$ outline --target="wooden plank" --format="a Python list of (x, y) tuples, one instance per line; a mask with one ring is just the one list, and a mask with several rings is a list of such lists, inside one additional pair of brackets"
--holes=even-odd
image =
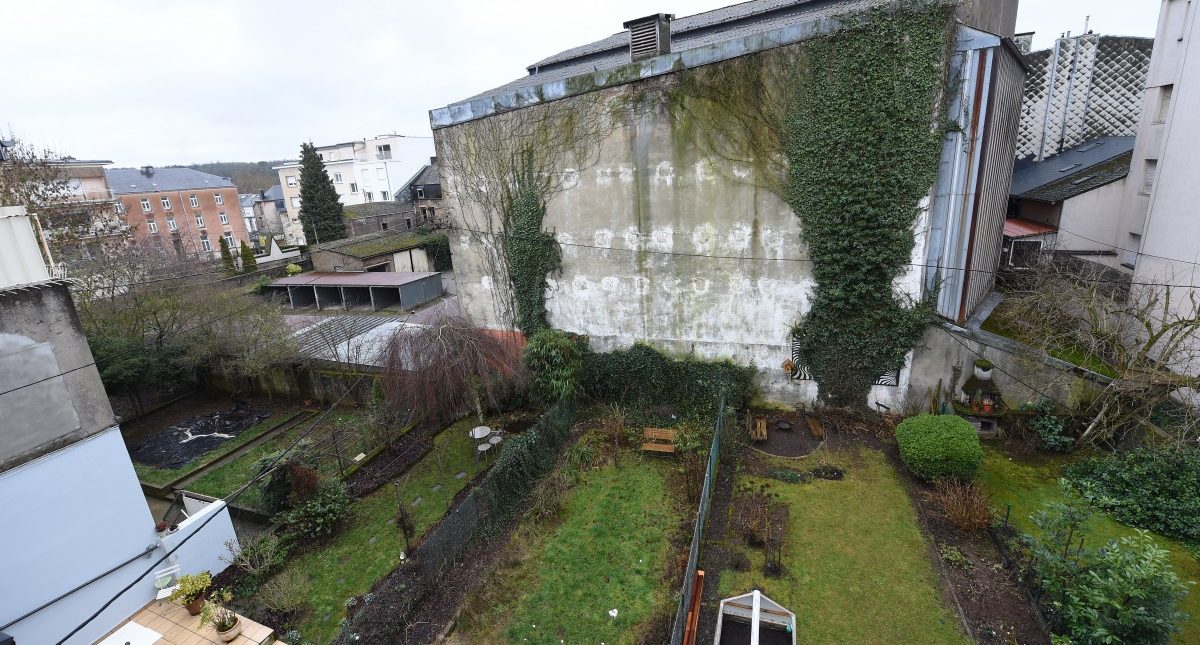
[(689, 603), (690, 607), (688, 612), (683, 641), (683, 645), (695, 645), (698, 632), (698, 623), (701, 606), (705, 574), (704, 570), (696, 570), (692, 592), (692, 596)]
[(818, 419), (810, 416), (805, 418), (811, 434), (814, 439), (824, 439), (824, 430)]
[(678, 431), (672, 429), (646, 428), (643, 433), (645, 438), (651, 439), (674, 440)]
[(643, 450), (660, 452), (671, 453), (675, 452), (675, 447), (670, 444), (646, 443), (641, 446)]

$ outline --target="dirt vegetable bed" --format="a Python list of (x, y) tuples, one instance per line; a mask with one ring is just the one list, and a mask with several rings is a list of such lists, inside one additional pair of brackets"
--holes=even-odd
[(268, 412), (241, 402), (236, 402), (232, 407), (208, 414), (192, 417), (178, 422), (163, 430), (149, 435), (131, 446), (130, 451), (132, 457), (138, 462), (159, 468), (179, 468), (195, 458), (217, 448), (270, 416)]

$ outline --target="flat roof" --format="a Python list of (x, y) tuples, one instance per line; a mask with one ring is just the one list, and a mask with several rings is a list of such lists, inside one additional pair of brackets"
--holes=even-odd
[(1009, 218), (1005, 220), (1003, 227), (1003, 236), (1013, 238), (1017, 238), (1056, 233), (1057, 229), (1053, 226), (1048, 225), (1035, 222), (1021, 218)]
[(439, 272), (312, 272), (283, 278), (270, 283), (270, 287), (305, 286), (312, 286), (397, 287), (424, 279), (433, 276), (439, 276)]

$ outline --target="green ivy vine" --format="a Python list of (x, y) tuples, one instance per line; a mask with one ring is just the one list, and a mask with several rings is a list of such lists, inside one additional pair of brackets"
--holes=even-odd
[(545, 300), (548, 275), (561, 270), (561, 250), (553, 234), (542, 229), (546, 208), (545, 198), (536, 181), (533, 162), (526, 162), (520, 166), (510, 191), (503, 200), (502, 211), (506, 236), (503, 247), (514, 299), (517, 327), (529, 338), (538, 331), (548, 328)]
[(951, 52), (953, 29), (952, 5), (907, 3), (895, 8), (873, 10), (843, 20), (843, 28), (833, 34), (684, 73), (670, 101), (678, 123), (685, 123), (696, 144), (708, 153), (755, 167), (754, 180), (779, 194), (799, 217), (816, 284), (809, 309), (792, 328), (804, 361), (818, 383), (822, 399), (833, 405), (864, 406), (872, 383), (882, 373), (900, 367), (934, 316), (934, 293), (915, 303), (900, 298), (893, 284), (907, 264), (914, 245), (913, 227), (921, 201), (935, 181), (944, 125), (945, 64)]

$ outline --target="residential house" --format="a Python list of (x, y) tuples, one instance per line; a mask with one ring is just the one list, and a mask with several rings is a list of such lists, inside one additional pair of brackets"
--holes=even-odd
[(431, 157), (430, 162), (422, 167), (402, 188), (397, 194), (396, 199), (411, 204), (418, 224), (435, 226), (446, 221), (442, 197), (441, 181), (436, 157)]
[(0, 488), (0, 567), (5, 581), (0, 586), (0, 642), (88, 644), (95, 641), (156, 598), (156, 573), (177, 565), (181, 573), (219, 572), (227, 566), (221, 559), (227, 539), (237, 541), (226, 506), (220, 501), (196, 507), (175, 531), (159, 536), (100, 378), (96, 361), (85, 337), (66, 281), (50, 280), (23, 207), (0, 208), (0, 376)]
[(241, 196), (243, 215), (247, 223), (247, 230), (260, 246), (264, 245), (263, 237), (271, 237), (287, 246), (296, 245), (302, 236), (300, 222), (291, 220), (287, 214), (281, 185), (276, 185), (266, 190)]
[[(317, 146), (316, 150), (323, 162), (343, 206), (391, 200), (410, 174), (406, 169), (415, 151), (428, 149), (428, 142), (400, 135), (390, 134), (330, 145)], [(300, 201), (300, 162), (292, 162), (275, 167), (278, 172), (288, 218), (299, 223)]]
[(343, 212), (347, 235), (353, 237), (383, 231), (403, 231), (413, 229), (417, 223), (417, 217), (413, 205), (409, 202), (397, 200), (358, 204), (344, 207)]
[(146, 166), (139, 169), (125, 168), (105, 170), (109, 186), (118, 200), (117, 209), (130, 227), (134, 241), (141, 243), (158, 243), (184, 257), (217, 258), (219, 250), (219, 237), (224, 237), (232, 249), (237, 249), (242, 240), (251, 241), (244, 221), (237, 189), (231, 180), (188, 168), (173, 167), (161, 168)]
[(1013, 172), (1011, 216), (1005, 221), (1003, 266), (1016, 267), (1027, 266), (1043, 249), (1063, 251), (1115, 269), (1125, 260), (1116, 251), (1121, 208), (1135, 142), (1135, 137), (1099, 137), (1039, 161), (1027, 160), (1018, 161)]
[(1094, 138), (1132, 136), (1136, 134), (1155, 39), (1148, 38), (1101, 35), (1089, 33), (1057, 39), (1053, 48), (1030, 53), (1025, 57), (1031, 69), (1026, 85), (1021, 114), (1016, 157), (1041, 160)]
[(443, 235), (421, 232), (394, 231), (389, 230), (365, 234), (312, 246), (311, 253), (314, 271), (323, 272), (356, 271), (379, 272), (420, 272), (435, 271), (433, 254), (426, 252), (426, 248), (445, 239)]
[[(779, 196), (761, 186), (771, 180), (754, 168), (705, 153), (696, 140), (716, 134), (672, 117), (670, 96), (688, 70), (733, 65), (745, 56), (761, 57), (778, 48), (800, 52), (812, 38), (838, 37), (840, 15), (892, 2), (755, 0), (678, 19), (662, 14), (626, 23), (624, 32), (561, 52), (528, 66), (526, 76), (430, 113), (450, 226), (468, 230), (489, 217), (458, 188), (474, 178), (456, 176), (455, 155), (476, 131), (473, 123), (524, 111), (533, 120), (538, 111), (561, 100), (582, 115), (590, 107), (657, 106), (627, 111), (633, 115), (600, 137), (585, 164), (566, 152), (561, 165), (544, 171), (562, 179), (562, 189), (547, 202), (541, 227), (561, 243), (562, 270), (550, 277), (544, 300), (551, 326), (588, 336), (593, 347), (601, 351), (643, 340), (674, 352), (706, 358), (728, 357), (759, 368), (763, 390), (788, 397), (815, 398), (815, 385), (802, 370), (786, 374), (777, 366), (794, 356), (790, 328), (807, 309), (814, 282), (799, 219)], [(916, 224), (911, 266), (897, 279), (897, 289), (917, 299), (939, 286), (937, 312), (961, 322), (990, 291), (999, 259), (1025, 69), (1012, 37), (1017, 2), (990, 2), (960, 5), (954, 52), (944, 63), (948, 76), (960, 80), (947, 107), (950, 121), (963, 125), (945, 135), (938, 175)], [(485, 327), (506, 327), (493, 296), (497, 280), (480, 246), (487, 243), (465, 230), (452, 230), (450, 241), (462, 309)], [(908, 381), (908, 366), (898, 374), (882, 375), (872, 399), (895, 404)]]
[[(1199, 286), (1197, 243), (1200, 238), (1200, 221), (1196, 216), (1196, 206), (1200, 201), (1200, 184), (1196, 178), (1196, 169), (1200, 167), (1200, 121), (1195, 117), (1200, 111), (1200, 47), (1190, 47), (1194, 40), (1199, 43), (1200, 12), (1189, 0), (1162, 0), (1159, 19), (1143, 105), (1114, 247), (1124, 258), (1123, 265), (1132, 268), (1134, 282), (1188, 285), (1172, 294), (1172, 307), (1189, 307), (1188, 293)], [(1182, 308), (1175, 313), (1188, 314)]]

